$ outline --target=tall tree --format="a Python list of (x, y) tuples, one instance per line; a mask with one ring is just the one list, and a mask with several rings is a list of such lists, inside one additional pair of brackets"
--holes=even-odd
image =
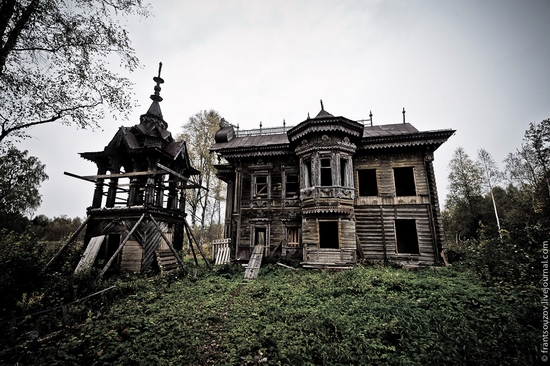
[(193, 227), (200, 226), (200, 237), (199, 241), (202, 243), (206, 226), (210, 224), (207, 220), (216, 217), (216, 211), (221, 210), (221, 205), (217, 204), (224, 199), (221, 193), (223, 190), (221, 187), (222, 183), (216, 176), (216, 171), (214, 167), (216, 163), (216, 157), (209, 150), (214, 142), (214, 134), (219, 129), (221, 117), (217, 111), (211, 110), (208, 111), (204, 110), (190, 117), (188, 122), (182, 126), (184, 132), (177, 139), (186, 141), (192, 166), (202, 173), (196, 182), (207, 189), (197, 189), (187, 192), (186, 201), (191, 220)]
[(0, 214), (5, 216), (14, 215), (20, 215), (33, 212), (41, 203), (41, 196), (39, 192), (40, 183), (49, 178), (45, 172), (45, 166), (36, 157), (28, 156), (28, 151), (20, 151), (13, 147), (11, 147), (0, 156)]
[(449, 185), (448, 187), (449, 191), (446, 202), (445, 207), (447, 217), (451, 216), (452, 218), (444, 221), (448, 223), (453, 223), (453, 227), (446, 227), (446, 229), (457, 236), (464, 236), (467, 238), (473, 238), (477, 236), (477, 232), (479, 228), (480, 210), (480, 206), (482, 198), (482, 190), (483, 178), (479, 169), (472, 159), (467, 154), (462, 147), (458, 147), (455, 151), (451, 160), (448, 165), (449, 173), (448, 177)]
[(486, 192), (489, 192), (492, 201), (495, 217), (500, 238), (502, 239), (501, 227), (500, 222), (497, 206), (493, 192), (493, 190), (496, 185), (501, 179), (502, 175), (499, 170), (497, 165), (490, 153), (489, 153), (484, 149), (480, 149), (478, 152), (477, 161), (477, 165), (479, 170), (483, 176), (483, 183)]
[(21, 139), (27, 137), (27, 129), (33, 126), (55, 122), (75, 125), (81, 128), (97, 126), (106, 111), (101, 107), (108, 107), (114, 117), (127, 114), (132, 105), (129, 80), (108, 69), (108, 63), (118, 56), (121, 66), (131, 72), (139, 65), (127, 32), (119, 21), (129, 14), (149, 15), (141, 0), (1, 0), (0, 5), (0, 143), (8, 137)]

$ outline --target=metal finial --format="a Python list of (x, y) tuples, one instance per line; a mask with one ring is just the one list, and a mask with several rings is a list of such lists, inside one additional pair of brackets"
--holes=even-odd
[(373, 125), (373, 117), (372, 110), (371, 110), (369, 115), (371, 124), (371, 128)]
[(283, 131), (286, 132), (286, 122), (284, 118), (283, 121)]
[(406, 121), (405, 115), (406, 113), (405, 108), (404, 107), (402, 112), (403, 116), (403, 122), (405, 125)]
[(310, 115), (308, 111), (307, 119), (310, 119)]
[(149, 96), (153, 101), (157, 101), (159, 102), (163, 100), (161, 96), (160, 98), (160, 93), (161, 89), (160, 84), (164, 83), (164, 80), (161, 78), (162, 62), (159, 62), (159, 67), (158, 76), (154, 77), (153, 80), (155, 81), (156, 85), (154, 88), (154, 95)]
[(260, 136), (262, 132), (262, 123), (260, 120)]
[(324, 101), (320, 100), (321, 108), (321, 110), (324, 110), (323, 102)]

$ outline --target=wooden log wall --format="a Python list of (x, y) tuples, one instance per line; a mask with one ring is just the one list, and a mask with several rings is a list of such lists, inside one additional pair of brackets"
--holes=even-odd
[[(409, 258), (423, 262), (432, 263), (436, 262), (438, 257), (434, 249), (434, 239), (436, 235), (432, 219), (434, 216), (432, 195), (434, 187), (429, 182), (431, 171), (426, 171), (425, 159), (426, 155), (424, 151), (418, 150), (405, 150), (400, 154), (386, 154), (382, 153), (356, 156), (354, 162), (354, 178), (356, 190), (355, 206), (356, 227), (359, 240), (365, 256), (369, 259), (390, 260), (400, 261)], [(395, 231), (395, 223), (396, 219), (415, 219), (419, 246), (419, 254), (398, 254)], [(402, 168), (405, 167), (413, 167), (416, 196), (396, 196), (393, 168)], [(361, 169), (376, 169), (377, 173), (378, 196), (359, 197), (359, 184), (357, 170)]]
[[(402, 205), (380, 206), (370, 205), (368, 206), (356, 206), (355, 211), (357, 232), (365, 257), (369, 259), (375, 259), (384, 260), (384, 247), (387, 260), (404, 260), (410, 257), (413, 257), (420, 261), (433, 263), (436, 259), (434, 255), (433, 243), (429, 211), (430, 205)], [(395, 231), (395, 219), (412, 219), (416, 220), (419, 249), (419, 255), (403, 254), (397, 254), (397, 245)]]

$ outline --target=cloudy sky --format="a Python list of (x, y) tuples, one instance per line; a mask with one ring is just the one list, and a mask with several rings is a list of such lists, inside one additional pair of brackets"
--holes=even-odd
[(550, 0), (463, 0), (345, 1), (293, 0), (289, 1), (173, 0), (155, 2), (151, 8), (153, 16), (145, 19), (128, 18), (128, 30), (143, 68), (130, 75), (138, 105), (127, 121), (105, 119), (95, 131), (52, 125), (38, 127), (30, 131), (33, 137), (19, 145), (44, 162), (50, 179), (42, 185), (43, 203), (35, 215), (84, 217), (93, 195), (94, 185), (63, 175), (64, 171), (85, 175), (96, 174), (95, 166), (79, 157), (78, 152), (102, 150), (122, 124), (128, 126), (139, 123), (139, 116), (148, 109), (159, 62), (163, 62), (162, 111), (172, 133), (177, 134), (190, 116), (201, 110), (215, 109), (228, 121), (244, 129), (265, 126), (294, 125), (320, 110), (320, 98), (329, 113), (353, 119), (365, 119), (372, 109), (375, 124), (400, 123), (405, 107), (407, 120), (420, 130), (457, 129), (456, 134), (436, 152), (435, 166), (440, 196), (446, 196), (448, 163), (454, 150), (461, 145), (472, 158), (483, 147), (499, 162), (521, 145), (523, 134), (530, 122), (537, 122), (550, 117)]

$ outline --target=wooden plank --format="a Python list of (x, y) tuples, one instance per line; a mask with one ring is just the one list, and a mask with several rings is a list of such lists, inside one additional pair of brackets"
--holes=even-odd
[(76, 268), (73, 274), (78, 274), (83, 273), (89, 270), (92, 266), (98, 254), (102, 244), (105, 238), (105, 234), (100, 236), (92, 237), (89, 242), (87, 247)]
[(244, 280), (247, 281), (255, 279), (257, 277), (263, 256), (264, 248), (263, 244), (254, 246), (252, 254), (245, 271)]
[(61, 254), (67, 247), (77, 236), (80, 232), (86, 225), (90, 219), (91, 216), (88, 216), (84, 221), (71, 236), (68, 240), (59, 250), (56, 254), (45, 266), (40, 273), (44, 273), (49, 267), (51, 265), (58, 259)]

